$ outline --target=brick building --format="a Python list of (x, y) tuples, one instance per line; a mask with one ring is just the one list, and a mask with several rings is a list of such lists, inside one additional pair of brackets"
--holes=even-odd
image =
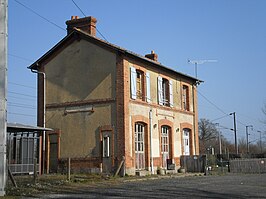
[(180, 163), (180, 155), (194, 155), (199, 153), (198, 132), (197, 87), (199, 80), (166, 67), (159, 63), (157, 54), (153, 51), (149, 54), (142, 56), (102, 40), (96, 36), (96, 19), (92, 17), (79, 18), (73, 17), (67, 21), (67, 35), (49, 51), (29, 67), (33, 72), (38, 72), (38, 125), (46, 124), (48, 128), (57, 129), (52, 133), (47, 134), (46, 166), (47, 172), (53, 172), (58, 170), (58, 162), (70, 157), (73, 171), (81, 172), (99, 172), (110, 173), (115, 171), (124, 156), (125, 159), (125, 173), (133, 175), (138, 171), (147, 171), (155, 174), (157, 167), (167, 168), (167, 160), (175, 164), (177, 169)]

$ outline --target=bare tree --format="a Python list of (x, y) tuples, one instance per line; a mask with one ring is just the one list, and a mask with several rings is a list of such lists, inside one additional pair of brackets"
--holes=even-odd
[(245, 154), (246, 152), (247, 154), (247, 143), (245, 138), (241, 137), (242, 138), (238, 139), (238, 143), (239, 153)]
[(206, 152), (206, 147), (209, 147), (209, 145), (213, 145), (214, 146), (216, 145), (216, 141), (218, 137), (218, 133), (219, 133), (217, 129), (215, 124), (210, 121), (211, 120), (206, 119), (202, 118), (204, 119), (200, 119), (199, 124), (199, 134), (200, 148), (200, 152), (201, 154)]

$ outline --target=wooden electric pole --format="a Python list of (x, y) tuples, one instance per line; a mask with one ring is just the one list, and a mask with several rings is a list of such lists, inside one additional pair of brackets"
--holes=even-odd
[(6, 159), (6, 139), (7, 119), (6, 117), (7, 113), (7, 107), (6, 109), (7, 104), (6, 100), (7, 86), (7, 34), (7, 1), (9, 0), (0, 0), (0, 196), (4, 196), (5, 194), (5, 189), (7, 176)]

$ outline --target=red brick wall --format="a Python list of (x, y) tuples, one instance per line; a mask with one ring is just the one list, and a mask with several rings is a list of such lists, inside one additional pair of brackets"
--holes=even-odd
[(123, 159), (121, 158), (126, 155), (125, 152), (125, 125), (125, 114), (126, 116), (125, 109), (125, 88), (124, 84), (125, 74), (124, 67), (123, 56), (119, 54), (117, 54), (116, 79), (116, 105), (117, 121), (116, 125), (117, 141), (116, 145), (117, 149), (117, 154), (115, 154), (119, 162)]
[[(71, 172), (74, 173), (95, 173), (100, 172), (101, 164), (101, 158), (94, 157), (96, 158), (71, 158), (70, 162), (71, 168)], [(58, 170), (58, 171), (62, 173), (67, 173), (68, 159), (59, 159)]]

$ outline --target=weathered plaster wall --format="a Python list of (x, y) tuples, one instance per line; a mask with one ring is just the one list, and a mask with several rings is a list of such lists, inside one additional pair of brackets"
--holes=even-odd
[[(116, 55), (111, 52), (83, 40), (72, 43), (45, 65), (46, 79), (46, 100), (47, 108), (46, 117), (47, 127), (61, 130), (60, 147), (60, 158), (75, 157), (100, 157), (100, 152), (99, 127), (106, 125), (113, 126), (116, 122), (115, 88), (116, 59)], [(80, 112), (64, 114), (67, 109), (76, 110), (93, 109), (93, 112)], [(76, 102), (83, 102), (90, 101), (81, 105), (75, 105)], [(72, 102), (71, 106), (63, 106), (67, 102)], [(51, 104), (55, 105), (51, 108), (48, 108)]]

